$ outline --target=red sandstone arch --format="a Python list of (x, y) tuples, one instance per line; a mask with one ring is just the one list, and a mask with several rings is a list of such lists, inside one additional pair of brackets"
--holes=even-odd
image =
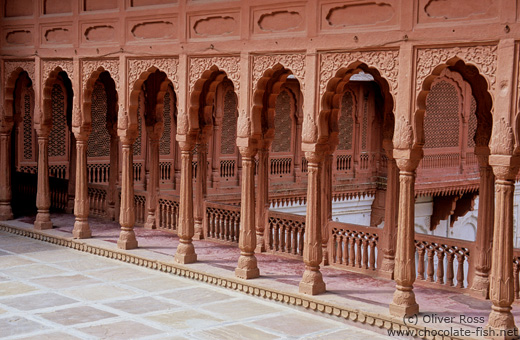
[(425, 78), (421, 90), (417, 96), (416, 104), (417, 108), (414, 115), (415, 141), (415, 146), (422, 148), (424, 144), (424, 117), (426, 109), (426, 99), (436, 78), (439, 77), (444, 69), (448, 68), (452, 71), (459, 73), (462, 77), (470, 86), (477, 105), (476, 113), (477, 119), (477, 127), (474, 139), (477, 146), (482, 146), (487, 147), (491, 136), (492, 122), (492, 97), (488, 90), (489, 88), (488, 82), (475, 65), (467, 64), (460, 58), (454, 57), (434, 68), (431, 74)]
[(15, 93), (16, 87), (16, 83), (20, 76), (23, 72), (27, 73), (27, 77), (31, 82), (33, 81), (29, 76), (28, 72), (22, 68), (18, 67), (9, 75), (7, 81), (5, 91), (4, 105), (5, 115), (3, 118), (6, 123), (11, 123), (14, 121), (14, 117), (15, 113), (13, 109), (14, 107)]
[[(43, 106), (41, 112), (36, 112), (35, 117), (35, 122), (39, 122), (40, 127), (46, 127), (50, 128), (52, 125), (52, 90), (54, 85), (58, 84), (61, 86), (66, 99), (65, 100), (66, 107), (65, 111), (68, 125), (71, 126), (72, 106), (72, 100), (73, 94), (72, 85), (67, 73), (61, 67), (57, 67), (52, 71), (50, 72), (44, 83), (42, 94), (43, 96)], [(41, 117), (37, 116), (41, 113)]]
[(230, 82), (234, 86), (233, 82), (228, 77), (226, 72), (213, 65), (207, 70), (203, 72), (200, 78), (196, 81), (190, 100), (190, 105), (188, 117), (189, 126), (186, 132), (187, 135), (197, 136), (198, 135), (203, 136), (203, 138), (207, 138), (210, 130), (213, 125), (214, 113), (214, 108), (218, 87), (224, 82)]
[(253, 107), (251, 117), (251, 137), (260, 140), (272, 141), (274, 137), (274, 120), (276, 104), (276, 100), (278, 96), (284, 89), (283, 85), (287, 82), (287, 78), (293, 74), (291, 70), (278, 63), (271, 68), (265, 71), (263, 75), (259, 80), (257, 84), (256, 90), (253, 96)]
[[(108, 104), (107, 117), (107, 127), (108, 131), (113, 131), (117, 129), (118, 98), (118, 94), (115, 85), (115, 83), (109, 72), (100, 66), (97, 70), (93, 71), (89, 78), (83, 91), (83, 120), (80, 125), (85, 125), (90, 126), (92, 122), (91, 106), (92, 104), (92, 95), (95, 84), (99, 79), (103, 84), (107, 93)], [(105, 78), (102, 74), (109, 75)], [(106, 89), (108, 85), (110, 88)]]
[(321, 108), (318, 118), (318, 143), (329, 144), (331, 148), (332, 153), (338, 144), (338, 137), (339, 129), (338, 124), (340, 116), (340, 108), (341, 98), (347, 89), (347, 85), (353, 75), (362, 72), (367, 73), (373, 76), (374, 80), (380, 88), (384, 102), (383, 113), (383, 139), (392, 140), (395, 120), (393, 112), (394, 104), (394, 99), (390, 91), (390, 87), (387, 80), (383, 77), (377, 69), (359, 61), (356, 61), (348, 66), (338, 70), (333, 78), (327, 83), (326, 90), (321, 99)]

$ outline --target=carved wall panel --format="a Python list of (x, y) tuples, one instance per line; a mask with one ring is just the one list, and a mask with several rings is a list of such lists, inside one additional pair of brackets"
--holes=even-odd
[(253, 69), (252, 78), (253, 90), (256, 91), (258, 82), (267, 70), (280, 63), (284, 67), (292, 71), (293, 75), (296, 77), (300, 84), (302, 93), (305, 85), (305, 63), (306, 59), (304, 54), (281, 54), (279, 55), (265, 55), (253, 56)]
[(143, 42), (150, 43), (151, 40), (178, 40), (178, 20), (177, 16), (169, 16), (164, 18), (158, 17), (154, 17), (154, 20), (146, 20), (142, 19), (134, 20), (129, 20), (127, 23), (128, 41), (137, 42)]
[(390, 50), (386, 51), (372, 51), (345, 53), (325, 53), (320, 56), (320, 79), (319, 77), (320, 99), (325, 92), (329, 80), (333, 78), (340, 69), (348, 67), (354, 62), (359, 61), (364, 63), (369, 67), (377, 69), (383, 78), (388, 82), (391, 94), (395, 97), (397, 93), (397, 88), (398, 62), (399, 52), (396, 50)]
[(33, 15), (33, 10), (34, 6), (33, 4), (33, 0), (5, 0), (4, 4), (5, 6), (5, 17), (10, 17), (29, 16)]
[(28, 27), (28, 28), (5, 29), (3, 32), (3, 40), (5, 45), (14, 47), (19, 46), (29, 46), (34, 45), (33, 36), (33, 29)]
[(215, 57), (200, 57), (190, 58), (189, 65), (190, 65), (189, 76), (189, 93), (191, 97), (196, 81), (200, 79), (203, 73), (208, 70), (214, 65), (226, 72), (227, 76), (233, 83), (235, 92), (238, 94), (240, 89), (240, 57), (236, 56), (232, 57), (224, 57), (219, 56)]
[(42, 80), (44, 83), (49, 76), (52, 71), (54, 71), (59, 66), (63, 71), (67, 73), (67, 75), (72, 83), (74, 85), (74, 79), (73, 64), (72, 60), (68, 59), (60, 59), (56, 60), (42, 60)]
[(33, 60), (25, 60), (21, 61), (21, 60), (12, 61), (6, 60), (4, 63), (4, 88), (7, 88), (7, 82), (9, 78), (17, 68), (21, 68), (28, 73), (30, 79), (34, 82), (35, 80), (35, 64)]
[(86, 11), (93, 11), (102, 10), (117, 9), (118, 7), (118, 0), (84, 0), (84, 6), (83, 10)]
[(429, 48), (417, 50), (416, 73), (416, 88), (417, 94), (421, 91), (423, 83), (426, 77), (432, 74), (434, 68), (445, 63), (450, 59), (456, 57), (460, 58), (467, 64), (472, 64), (476, 66), (481, 74), (485, 77), (489, 85), (491, 94), (494, 92), (496, 79), (495, 73), (497, 65), (497, 45), (489, 45), (487, 46), (457, 47), (447, 48)]
[(228, 12), (220, 14), (202, 15), (194, 15), (189, 17), (189, 39), (210, 39), (217, 38), (221, 39), (225, 37), (228, 38), (238, 37), (240, 32), (240, 14), (237, 10), (236, 12)]
[(104, 70), (109, 72), (112, 79), (114, 80), (117, 92), (120, 93), (119, 59), (104, 59), (100, 60), (82, 60), (81, 62), (82, 86), (81, 93), (86, 89), (88, 80), (92, 75), (98, 68), (103, 67)]
[(44, 44), (58, 45), (65, 44), (72, 44), (72, 26), (68, 25), (67, 26), (53, 27), (42, 27), (40, 31), (42, 35), (41, 38), (41, 43)]
[(426, 23), (431, 23), (440, 24), (447, 23), (451, 21), (459, 21), (492, 20), (498, 20), (499, 12), (499, 0), (420, 0), (417, 9), (418, 10), (417, 17), (419, 24)]
[(398, 8), (394, 0), (389, 0), (380, 2), (350, 3), (339, 2), (323, 4), (321, 8), (321, 13), (320, 28), (322, 31), (341, 30), (356, 30), (362, 27), (396, 26), (399, 22), (398, 12)]
[(128, 59), (128, 81), (129, 93), (131, 93), (135, 82), (140, 77), (142, 73), (148, 71), (151, 67), (155, 67), (166, 74), (169, 80), (172, 82), (177, 94), (179, 89), (177, 72), (178, 64), (178, 58), (154, 58), (152, 59)]
[(287, 6), (279, 9), (271, 9), (259, 8), (253, 10), (253, 34), (260, 35), (271, 35), (274, 33), (282, 34), (284, 33), (305, 32), (305, 6), (288, 7)]
[(44, 0), (43, 7), (43, 13), (46, 14), (54, 14), (67, 13), (71, 13), (72, 11), (71, 6), (71, 2), (69, 1), (57, 0)]
[(113, 22), (105, 22), (93, 23), (86, 23), (82, 24), (82, 41), (85, 43), (94, 43), (98, 44), (103, 43), (109, 43), (113, 42), (117, 40), (117, 23)]

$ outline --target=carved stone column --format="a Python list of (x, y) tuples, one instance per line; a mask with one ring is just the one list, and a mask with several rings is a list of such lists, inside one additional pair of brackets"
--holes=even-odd
[(306, 152), (305, 155), (308, 162), (308, 178), (307, 201), (307, 208), (305, 233), (303, 254), (303, 258), (305, 265), (305, 271), (302, 279), (299, 285), (299, 292), (305, 294), (316, 295), (325, 292), (326, 288), (320, 271), (319, 270), (322, 259), (321, 210), (321, 170), (323, 154), (315, 152)]
[(89, 210), (88, 191), (87, 164), (88, 133), (81, 133), (75, 135), (76, 145), (76, 171), (75, 180), (76, 178), (75, 188), (74, 209), (75, 219), (74, 228), (72, 232), (74, 238), (82, 239), (91, 237), (91, 232), (88, 221)]
[(389, 157), (387, 168), (387, 184), (385, 200), (385, 212), (383, 234), (381, 245), (381, 251), (383, 255), (380, 272), (383, 277), (390, 279), (394, 279), (395, 256), (397, 232), (398, 231), (397, 224), (399, 204), (399, 171), (397, 167), (395, 159)]
[[(258, 187), (256, 203), (256, 216), (255, 220), (256, 238), (256, 252), (266, 252), (266, 240), (264, 239), (264, 235), (268, 220), (269, 202), (268, 195), (269, 185), (268, 176), (269, 146), (264, 146), (258, 149), (258, 164), (257, 179)], [(244, 159), (242, 156), (242, 165)]]
[(117, 244), (119, 249), (132, 249), (137, 248), (138, 244), (133, 228), (135, 223), (134, 181), (133, 180), (133, 144), (136, 137), (120, 136), (122, 147), (122, 163), (121, 186), (120, 220), (121, 230)]
[(503, 155), (490, 155), (489, 160), (496, 178), (495, 185), (495, 203), (494, 226), (493, 241), (491, 261), (491, 270), (489, 278), (490, 282), (490, 298), (493, 304), (492, 309), (488, 321), (488, 327), (497, 334), (502, 331), (511, 334), (508, 336), (492, 337), (495, 339), (514, 339), (518, 335), (513, 316), (511, 312), (511, 306), (514, 300), (513, 255), (513, 214), (514, 192), (514, 183), (515, 177), (518, 171), (519, 160), (511, 156)]
[(204, 239), (203, 224), (205, 213), (205, 206), (204, 202), (207, 189), (207, 153), (208, 147), (207, 143), (203, 142), (197, 146), (198, 153), (197, 157), (198, 161), (197, 176), (195, 192), (194, 219), (194, 239), (199, 240)]
[(488, 155), (478, 155), (480, 175), (478, 216), (477, 225), (477, 232), (475, 246), (475, 271), (470, 292), (475, 295), (485, 298), (489, 298), (489, 272), (491, 268), (491, 259), (494, 219), (494, 184), (495, 180), (492, 168), (488, 162)]
[(147, 215), (145, 219), (144, 227), (148, 229), (156, 229), (156, 212), (158, 200), (159, 178), (159, 150), (160, 136), (150, 134), (150, 142), (149, 146), (150, 150), (149, 165), (149, 180), (147, 188), (148, 195), (146, 203), (147, 209)]
[(194, 263), (198, 259), (192, 241), (194, 234), (193, 198), (192, 173), (192, 156), (193, 144), (186, 142), (179, 142), (181, 153), (181, 168), (180, 191), (179, 213), (178, 234), (180, 241), (174, 258), (176, 262), (183, 264)]
[(11, 203), (12, 196), (11, 185), (11, 156), (10, 158), (11, 150), (10, 142), (11, 136), (11, 128), (7, 131), (0, 132), (0, 220), (9, 220), (13, 218)]
[(323, 160), (322, 181), (321, 209), (322, 243), (323, 262), (322, 262), (324, 266), (329, 265), (328, 251), (329, 231), (328, 225), (332, 217), (332, 165), (333, 157), (332, 153), (325, 155)]
[(254, 254), (256, 246), (257, 236), (255, 232), (255, 191), (254, 176), (255, 162), (254, 157), (257, 151), (254, 147), (240, 147), (240, 152), (242, 156), (242, 166), (243, 172), (241, 194), (241, 208), (240, 231), (239, 239), (240, 257), (238, 261), (238, 265), (235, 271), (235, 275), (240, 278), (245, 279), (255, 278), (259, 276), (259, 270), (257, 266), (257, 260)]
[(394, 277), (396, 282), (396, 290), (394, 294), (393, 301), (390, 305), (390, 313), (398, 317), (409, 316), (416, 314), (420, 311), (415, 299), (415, 295), (413, 291), (413, 284), (416, 278), (415, 263), (415, 245), (414, 240), (415, 236), (414, 225), (415, 195), (415, 170), (420, 159), (395, 159), (400, 170), (399, 182), (400, 180), (398, 224), (396, 252)]
[(117, 186), (119, 170), (119, 148), (118, 139), (116, 131), (110, 132), (110, 136), (110, 162), (109, 181), (107, 193), (107, 213), (108, 217), (112, 220), (116, 220), (118, 215), (117, 209), (117, 205), (118, 195)]
[(52, 224), (49, 211), (51, 204), (49, 181), (48, 144), (49, 140), (49, 131), (38, 131), (38, 175), (36, 204), (38, 212), (34, 224), (34, 228), (39, 230), (50, 229), (52, 228)]

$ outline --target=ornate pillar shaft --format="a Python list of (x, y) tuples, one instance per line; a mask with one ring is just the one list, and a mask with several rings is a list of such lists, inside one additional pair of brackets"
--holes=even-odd
[[(268, 193), (269, 187), (268, 178), (268, 172), (269, 150), (267, 146), (262, 148), (258, 149), (258, 169), (257, 174), (258, 188), (256, 204), (256, 214), (255, 223), (257, 252), (262, 252), (266, 251), (266, 240), (264, 239), (265, 229), (267, 225), (268, 218), (269, 204)], [(242, 187), (245, 183), (243, 178)], [(242, 164), (244, 164), (243, 158), (242, 156)], [(246, 177), (244, 173), (242, 177)], [(245, 170), (243, 167), (243, 173)]]
[(176, 262), (186, 264), (196, 262), (197, 256), (192, 241), (194, 234), (193, 198), (193, 190), (192, 181), (193, 177), (192, 172), (192, 155), (193, 145), (186, 142), (179, 142), (181, 151), (181, 168), (180, 191), (179, 214), (178, 234), (180, 241), (174, 258)]
[(487, 163), (487, 156), (485, 162), (480, 165), (479, 205), (478, 209), (477, 232), (475, 246), (475, 274), (472, 281), (471, 293), (485, 298), (489, 298), (489, 272), (491, 268), (491, 257), (494, 220), (494, 183), (495, 181), (492, 169)]
[(514, 180), (519, 167), (509, 163), (513, 160), (511, 156), (491, 155), (490, 159), (496, 179), (495, 182), (495, 207), (493, 240), (491, 262), (491, 269), (489, 277), (490, 287), (489, 295), (492, 302), (492, 309), (488, 321), (488, 327), (496, 333), (505, 332), (502, 336), (493, 338), (500, 339), (512, 339), (518, 336), (517, 330), (511, 310), (514, 299), (513, 258), (513, 218), (514, 196)]
[(247, 279), (255, 278), (259, 276), (259, 271), (256, 258), (254, 254), (256, 246), (257, 236), (255, 232), (255, 196), (254, 173), (255, 164), (254, 157), (256, 153), (256, 149), (248, 147), (241, 147), (240, 150), (242, 157), (242, 166), (243, 172), (241, 194), (241, 209), (240, 230), (239, 239), (240, 257), (238, 261), (238, 265), (235, 271), (235, 275), (240, 278)]
[(199, 240), (204, 238), (203, 228), (203, 224), (205, 213), (205, 207), (204, 202), (206, 193), (207, 167), (207, 150), (208, 148), (207, 143), (202, 143), (197, 146), (198, 154), (198, 162), (197, 175), (195, 196), (194, 215), (194, 238)]
[(147, 215), (145, 221), (144, 227), (148, 229), (156, 229), (156, 211), (158, 200), (159, 178), (159, 138), (151, 136), (149, 146), (150, 150), (149, 165), (149, 179), (148, 183), (147, 188), (148, 195), (146, 203), (147, 209)]
[(329, 265), (328, 250), (329, 231), (328, 224), (332, 217), (332, 166), (333, 154), (326, 154), (323, 160), (322, 180), (323, 186), (322, 185), (321, 206), (321, 215), (322, 223), (321, 221), (322, 231), (321, 230), (322, 237), (322, 241), (323, 265)]
[(385, 200), (385, 212), (383, 234), (381, 251), (383, 255), (380, 272), (385, 277), (392, 280), (394, 276), (395, 258), (397, 227), (397, 223), (399, 204), (399, 172), (394, 158), (388, 158), (387, 175), (387, 184)]
[(118, 138), (115, 132), (110, 136), (110, 162), (109, 181), (107, 193), (107, 211), (108, 217), (112, 220), (116, 220), (118, 215), (117, 212), (117, 202), (118, 198), (117, 185), (119, 170), (119, 149)]
[(133, 176), (133, 145), (134, 139), (126, 137), (121, 137), (122, 149), (122, 163), (121, 186), (120, 220), (121, 230), (117, 244), (119, 249), (132, 249), (137, 248), (138, 245), (133, 228), (135, 223), (134, 185)]
[(38, 211), (34, 225), (35, 229), (43, 230), (52, 228), (52, 224), (49, 211), (51, 204), (49, 181), (48, 156), (48, 143), (49, 139), (48, 134), (38, 134), (38, 169), (36, 206)]
[(13, 218), (13, 215), (11, 205), (12, 194), (11, 187), (11, 156), (10, 158), (11, 150), (10, 142), (11, 136), (11, 131), (9, 131), (0, 133), (0, 220), (9, 220)]
[(74, 238), (82, 239), (91, 237), (91, 232), (88, 221), (89, 210), (88, 191), (87, 164), (88, 135), (76, 135), (76, 176), (74, 206), (74, 213), (76, 217), (72, 233)]
[(308, 161), (308, 176), (307, 205), (306, 224), (304, 241), (303, 258), (305, 265), (305, 271), (299, 286), (299, 293), (314, 295), (325, 292), (326, 288), (320, 271), (319, 270), (322, 259), (321, 210), (321, 184), (320, 186), (321, 177), (322, 155), (315, 152), (306, 152), (306, 157)]
[(415, 245), (414, 240), (415, 236), (414, 225), (415, 192), (414, 188), (415, 184), (415, 169), (417, 165), (416, 163), (406, 159), (398, 159), (397, 164), (400, 169), (399, 182), (400, 180), (398, 224), (394, 278), (396, 282), (396, 290), (394, 294), (393, 301), (390, 305), (390, 314), (401, 317), (413, 315), (419, 313), (419, 307), (415, 299), (415, 295), (413, 291), (413, 284), (416, 278), (415, 263)]

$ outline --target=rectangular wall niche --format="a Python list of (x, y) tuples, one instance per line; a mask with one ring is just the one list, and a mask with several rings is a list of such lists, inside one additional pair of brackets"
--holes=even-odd
[(131, 0), (131, 7), (138, 7), (147, 6), (160, 5), (173, 4), (177, 3), (177, 0)]
[(71, 2), (69, 1), (57, 0), (45, 0), (44, 3), (44, 14), (55, 14), (66, 13), (70, 13), (72, 12), (71, 7)]
[(33, 0), (6, 0), (4, 9), (5, 17), (33, 16)]
[(118, 7), (118, 1), (116, 0), (84, 0), (84, 11), (95, 11), (100, 10), (117, 9)]

